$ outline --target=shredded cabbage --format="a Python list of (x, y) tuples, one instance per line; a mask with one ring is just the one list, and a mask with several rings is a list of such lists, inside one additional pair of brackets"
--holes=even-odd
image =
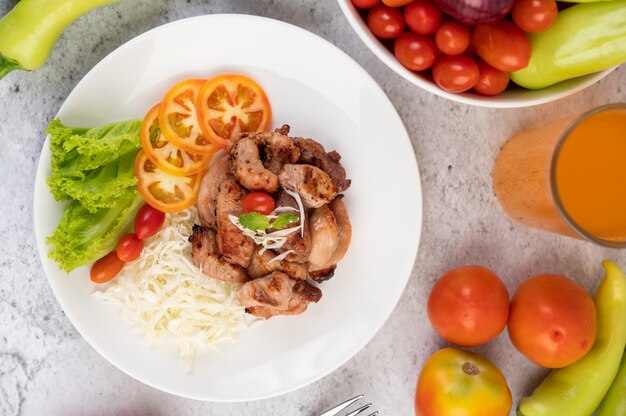
[(119, 305), (124, 316), (146, 337), (148, 344), (177, 345), (179, 352), (179, 360), (190, 371), (196, 347), (214, 348), (217, 343), (224, 341), (235, 341), (240, 330), (252, 323), (235, 296), (241, 284), (211, 279), (192, 263), (191, 248), (187, 238), (192, 234), (192, 227), (197, 217), (197, 210), (193, 208), (174, 214), (167, 214), (162, 230), (154, 236), (146, 240), (142, 255), (136, 260), (127, 264), (115, 280), (103, 291), (95, 292), (94, 296), (108, 303)]

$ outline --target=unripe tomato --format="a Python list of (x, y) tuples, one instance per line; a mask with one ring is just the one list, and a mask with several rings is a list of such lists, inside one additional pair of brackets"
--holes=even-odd
[(586, 355), (594, 343), (597, 329), (595, 304), (585, 289), (566, 277), (555, 275), (540, 275), (528, 279), (519, 286), (512, 299), (508, 327), (508, 331), (512, 342), (519, 351), (536, 364), (548, 368), (561, 368), (569, 365)]
[(507, 289), (497, 275), (482, 266), (464, 266), (449, 271), (440, 277), (433, 287), (428, 299), (428, 316), (434, 328), (441, 337), (449, 342), (468, 347), (482, 345), (498, 335), (504, 328), (507, 322), (509, 307), (509, 297)]
[(431, 356), (426, 362), (418, 378), (415, 400), (415, 416), (437, 416), (452, 415), (475, 416), (508, 416), (512, 403), (512, 396), (505, 379), (499, 369), (488, 360), (477, 354), (453, 348), (444, 348)]

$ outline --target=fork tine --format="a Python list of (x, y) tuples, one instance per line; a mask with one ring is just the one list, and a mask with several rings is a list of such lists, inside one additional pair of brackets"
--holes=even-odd
[(340, 412), (352, 404), (365, 397), (361, 394), (344, 402), (340, 404), (320, 415), (321, 416), (335, 416)]
[(355, 416), (359, 414), (367, 409), (373, 405), (370, 403), (367, 404), (357, 409), (346, 415), (347, 416)]
[(380, 413), (377, 411), (375, 411), (375, 412), (369, 415), (370, 416), (376, 416)]

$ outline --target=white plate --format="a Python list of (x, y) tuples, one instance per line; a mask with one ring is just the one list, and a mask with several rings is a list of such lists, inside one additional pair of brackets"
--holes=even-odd
[(227, 71), (250, 75), (263, 86), (272, 104), (274, 125), (290, 123), (293, 134), (318, 139), (328, 150), (337, 148), (353, 183), (345, 198), (354, 229), (352, 243), (334, 278), (322, 285), (323, 299), (301, 316), (277, 317), (244, 332), (236, 344), (222, 344), (219, 352), (199, 353), (190, 374), (179, 365), (176, 350), (145, 347), (140, 336), (128, 335), (129, 326), (119, 317), (116, 308), (90, 296), (98, 287), (89, 281), (87, 266), (66, 275), (47, 257), (46, 236), (51, 234), (62, 215), (63, 204), (53, 200), (44, 179), (51, 173), (48, 140), (43, 146), (35, 186), (34, 217), (38, 248), (45, 273), (62, 309), (82, 336), (107, 360), (141, 382), (176, 395), (209, 401), (240, 401), (266, 398), (292, 391), (318, 379), (339, 367), (365, 346), (389, 316), (398, 301), (410, 275), (418, 247), (422, 214), (420, 180), (414, 153), (404, 127), (393, 106), (374, 80), (346, 54), (317, 36), (289, 24), (260, 17), (236, 15), (212, 15), (187, 19), (162, 26), (136, 37), (107, 56), (80, 81), (57, 114), (69, 126), (91, 126), (141, 116), (176, 82), (191, 77), (207, 77)]

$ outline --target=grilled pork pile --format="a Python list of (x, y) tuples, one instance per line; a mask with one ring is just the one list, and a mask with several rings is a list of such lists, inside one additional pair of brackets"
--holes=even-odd
[[(266, 319), (276, 315), (291, 315), (303, 313), (310, 302), (318, 302), (323, 294), (309, 279), (320, 283), (332, 277), (337, 264), (345, 255), (351, 239), (351, 223), (341, 195), (351, 185), (337, 151), (326, 152), (322, 145), (314, 140), (288, 136), (290, 127), (286, 125), (273, 132), (245, 134), (230, 142), (226, 151), (217, 155), (203, 179), (197, 203), (198, 213), (201, 224), (195, 225), (191, 237), (193, 262), (212, 278), (243, 283), (237, 294), (239, 300), (249, 313)], [(244, 213), (242, 201), (250, 191), (260, 191), (271, 195), (275, 203), (274, 218), (285, 212), (293, 213), (292, 222), (278, 232), (272, 228), (261, 230), (247, 229), (241, 220)], [(270, 249), (266, 243), (270, 239)]]

